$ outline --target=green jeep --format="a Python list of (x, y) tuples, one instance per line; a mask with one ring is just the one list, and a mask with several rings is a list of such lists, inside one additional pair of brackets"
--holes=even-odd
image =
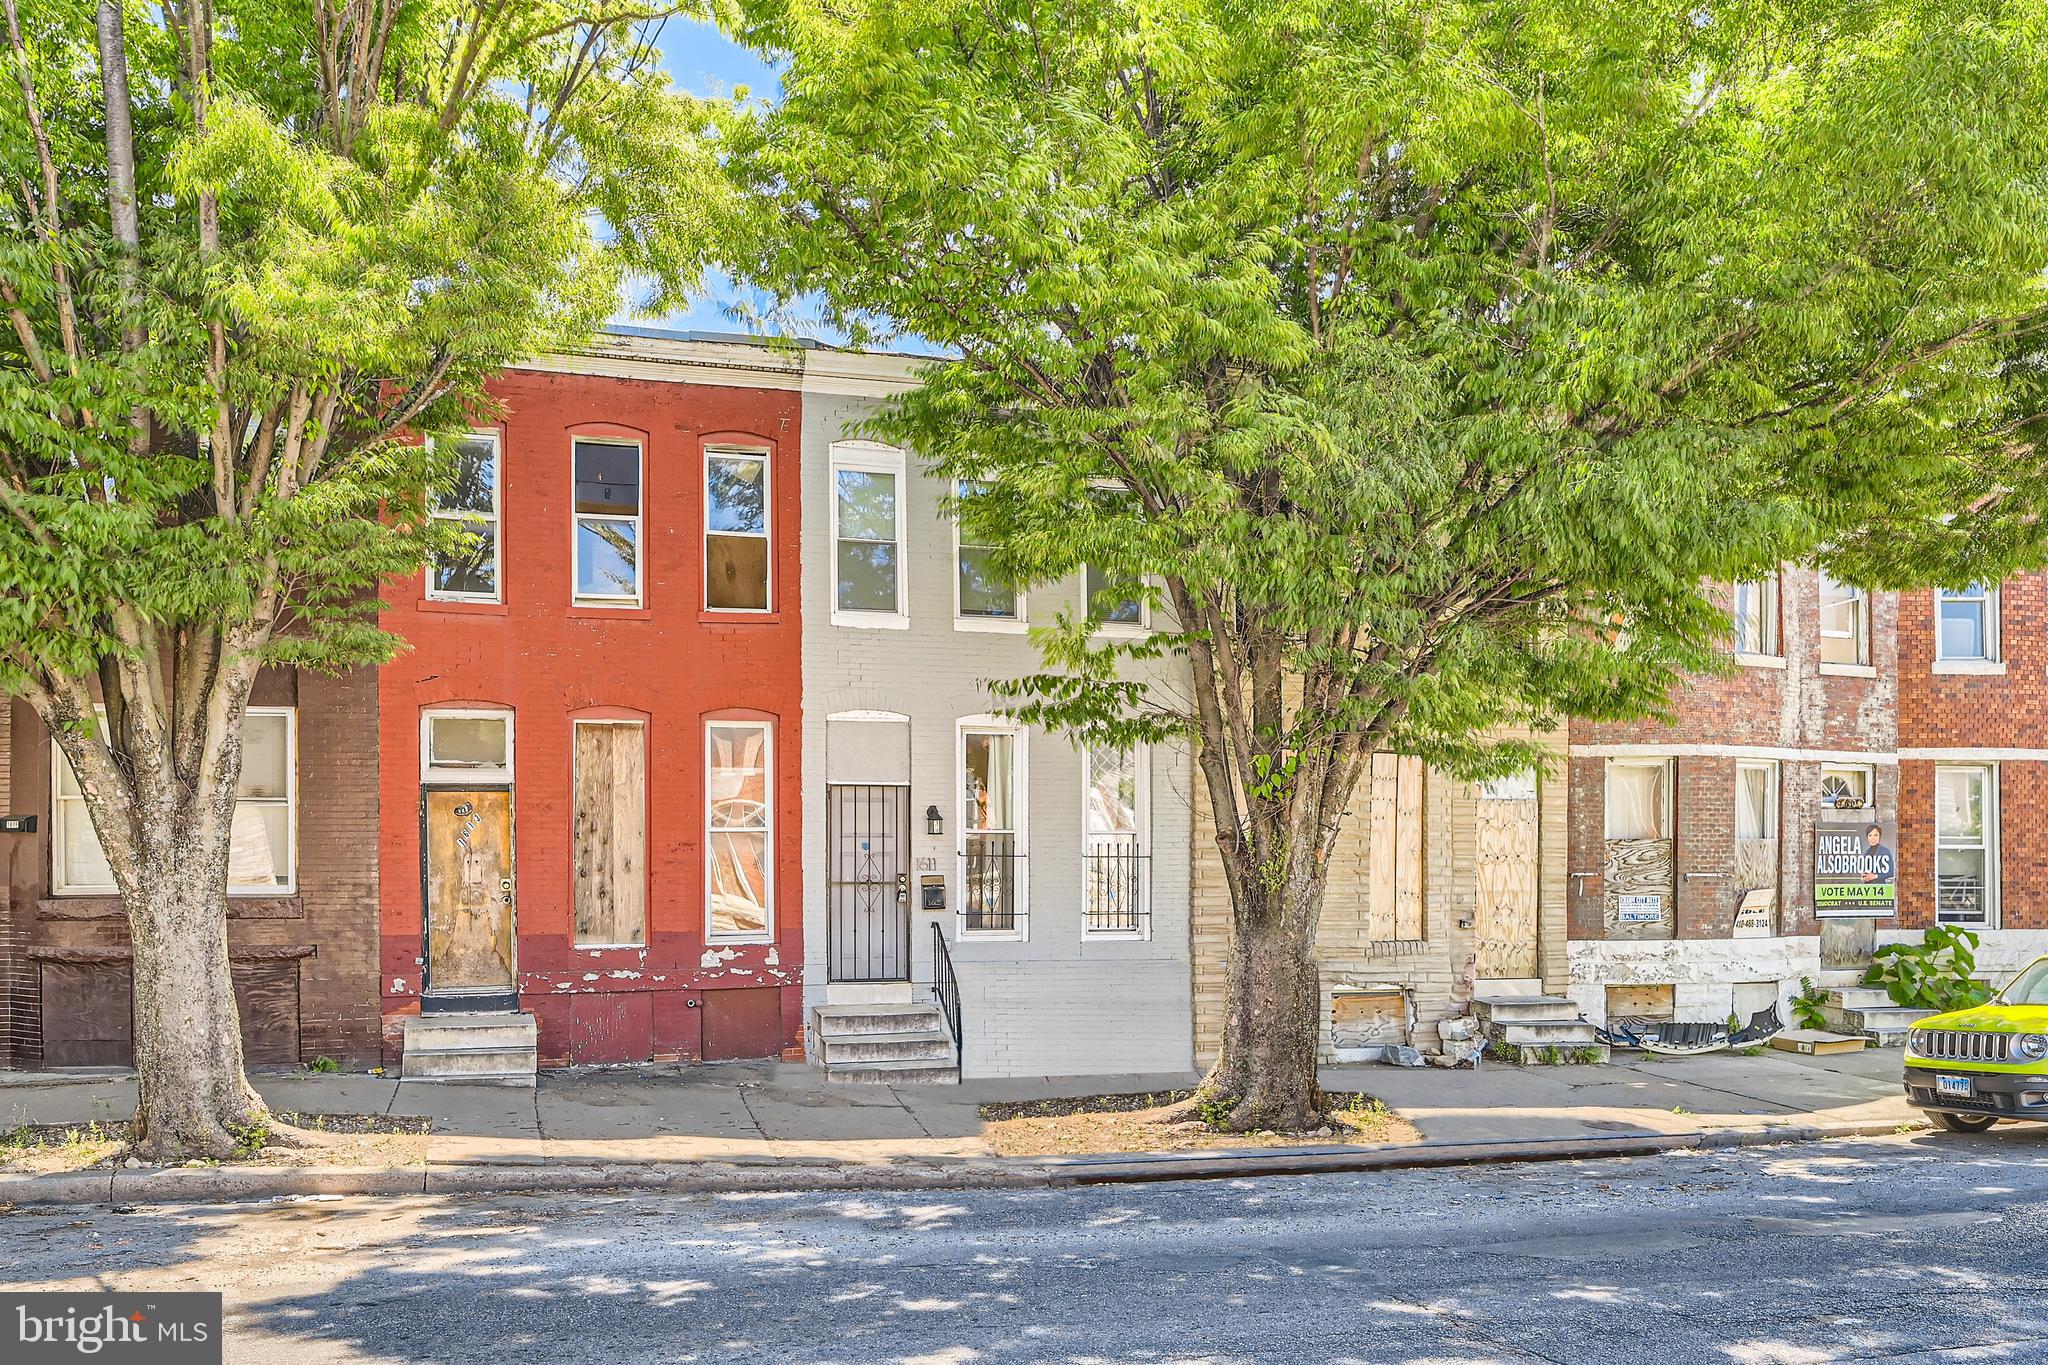
[(1905, 1090), (1910, 1103), (1929, 1112), (1939, 1126), (1954, 1132), (1981, 1132), (2002, 1118), (2048, 1121), (2048, 956), (2031, 963), (1987, 1004), (1923, 1019), (1910, 1031), (1905, 1060)]

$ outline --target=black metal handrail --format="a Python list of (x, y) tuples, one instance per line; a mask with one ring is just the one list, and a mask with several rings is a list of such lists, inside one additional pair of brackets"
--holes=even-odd
[(954, 1042), (956, 1063), (962, 1058), (963, 1019), (958, 982), (944, 933), (940, 925), (935, 923), (931, 925), (933, 939), (933, 998), (944, 1016)]
[(1095, 844), (1084, 856), (1084, 915), (1088, 931), (1103, 933), (1143, 933), (1149, 917), (1145, 894), (1146, 857), (1134, 842), (1106, 841)]

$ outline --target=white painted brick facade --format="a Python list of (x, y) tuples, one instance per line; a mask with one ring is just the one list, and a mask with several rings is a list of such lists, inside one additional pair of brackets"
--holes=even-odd
[[(942, 924), (961, 980), (964, 1023), (963, 1075), (967, 1078), (1183, 1070), (1192, 1065), (1188, 940), (1189, 762), (1184, 748), (1154, 747), (1149, 753), (1150, 939), (1140, 941), (1082, 937), (1082, 759), (1067, 737), (1035, 731), (1025, 737), (1028, 938), (1019, 942), (960, 937), (957, 722), (998, 709), (984, 684), (1040, 669), (1039, 654), (1027, 636), (954, 629), (954, 538), (950, 519), (940, 513), (944, 482), (925, 477), (914, 454), (906, 461), (905, 566), (910, 628), (868, 629), (832, 625), (830, 446), (873, 409), (875, 400), (806, 385), (803, 433), (804, 803), (806, 1007), (824, 1004), (829, 983), (825, 787), (829, 715), (851, 711), (886, 711), (909, 716), (913, 879), (936, 870), (948, 879), (948, 911), (912, 913), (913, 980), (931, 981), (931, 924)], [(1073, 582), (1030, 592), (1026, 614), (1039, 622), (1082, 597), (1078, 575)], [(944, 813), (945, 834), (927, 836), (923, 812), (934, 804)]]

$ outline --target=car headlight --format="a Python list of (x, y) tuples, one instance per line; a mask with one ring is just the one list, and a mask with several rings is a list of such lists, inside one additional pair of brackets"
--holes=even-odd
[(2036, 1034), (2025, 1034), (2015, 1038), (2013, 1045), (2013, 1052), (2016, 1057), (2027, 1062), (2037, 1062), (2048, 1058), (2048, 1035)]

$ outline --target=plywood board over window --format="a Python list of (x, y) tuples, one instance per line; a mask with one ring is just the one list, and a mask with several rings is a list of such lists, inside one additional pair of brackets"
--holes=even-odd
[(1368, 942), (1418, 941), (1424, 938), (1421, 862), (1423, 769), (1420, 759), (1381, 753), (1372, 756), (1369, 778), (1369, 841), (1367, 871), (1369, 884), (1364, 938)]
[(645, 870), (645, 729), (638, 723), (578, 723), (575, 727), (574, 848), (574, 927), (577, 944), (638, 945), (645, 943), (647, 890)]

